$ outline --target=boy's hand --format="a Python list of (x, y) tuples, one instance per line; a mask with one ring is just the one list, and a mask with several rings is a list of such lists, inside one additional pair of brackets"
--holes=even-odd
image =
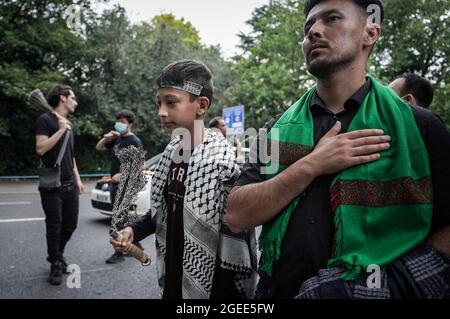
[(110, 242), (114, 248), (122, 252), (127, 252), (130, 250), (132, 243), (134, 239), (134, 233), (132, 228), (130, 227), (126, 227), (126, 228), (118, 232), (118, 236), (117, 239), (110, 238)]
[(149, 170), (144, 170), (143, 173), (145, 176), (149, 176), (150, 177), (154, 175), (154, 172)]
[(116, 138), (120, 136), (120, 133), (116, 131), (110, 131), (110, 132), (106, 134), (105, 133), (103, 137), (108, 140), (111, 140)]

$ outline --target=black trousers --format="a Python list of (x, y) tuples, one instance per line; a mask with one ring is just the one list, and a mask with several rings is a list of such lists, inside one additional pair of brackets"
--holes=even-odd
[(62, 259), (65, 247), (71, 237), (77, 226), (79, 207), (79, 191), (74, 181), (69, 183), (64, 183), (60, 189), (49, 191), (44, 191), (40, 190), (41, 200), (42, 205), (46, 218), (46, 234), (48, 255), (47, 260), (51, 263)]

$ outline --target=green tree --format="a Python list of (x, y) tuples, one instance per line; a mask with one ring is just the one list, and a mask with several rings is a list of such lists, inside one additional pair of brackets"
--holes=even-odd
[(71, 117), (76, 127), (76, 158), (81, 172), (107, 171), (109, 166), (108, 154), (94, 151), (95, 144), (103, 133), (111, 129), (115, 120), (114, 114), (122, 108), (130, 109), (137, 114), (136, 132), (141, 138), (150, 156), (161, 151), (169, 138), (160, 125), (155, 101), (156, 79), (164, 66), (176, 60), (190, 58), (202, 60), (208, 64), (215, 75), (218, 98), (231, 82), (228, 64), (221, 56), (219, 47), (207, 47), (201, 44), (197, 30), (188, 22), (170, 15), (159, 15), (148, 23), (131, 24), (124, 9), (118, 5), (99, 14), (94, 11), (89, 0), (75, 1), (82, 9), (82, 22), (87, 27), (84, 36), (78, 36), (69, 30), (66, 19), (66, 10), (73, 1), (38, 1), (26, 0), (18, 2), (13, 0), (0, 0), (0, 141), (4, 151), (0, 156), (0, 175), (23, 174), (35, 174), (39, 159), (35, 154), (34, 127), (36, 119), (44, 110), (27, 104), (27, 94), (37, 86), (45, 92), (58, 82), (71, 85), (79, 101), (76, 113)]
[[(284, 111), (304, 93), (313, 83), (312, 78), (307, 72), (303, 55), (301, 51), (301, 42), (304, 36), (303, 31), (304, 18), (303, 11), (304, 1), (279, 0), (256, 9), (248, 22), (252, 31), (248, 34), (241, 34), (241, 47), (243, 53), (235, 57), (234, 73), (235, 79), (224, 100), (228, 104), (244, 104), (246, 108), (246, 125), (253, 127), (259, 127), (271, 117)], [(404, 72), (416, 72), (430, 79), (436, 88), (436, 94), (432, 109), (436, 112), (450, 125), (450, 104), (449, 100), (450, 66), (449, 62), (450, 50), (450, 37), (448, 21), (450, 14), (450, 0), (425, 1), (421, 0), (392, 0), (384, 1), (386, 16), (382, 28), (383, 36), (376, 46), (369, 64), (369, 72), (374, 73), (386, 83)]]
[(403, 72), (413, 72), (427, 78), (434, 84), (436, 91), (435, 99), (431, 109), (438, 113), (450, 126), (450, 109), (449, 94), (450, 72), (450, 36), (448, 20), (450, 16), (450, 0), (427, 1), (417, 0), (391, 0), (385, 2), (385, 20), (382, 27), (382, 37), (374, 51), (373, 61), (377, 74), (388, 83)]
[(284, 111), (301, 96), (308, 86), (310, 77), (305, 69), (304, 60), (300, 44), (303, 38), (303, 3), (299, 1), (287, 0), (285, 1), (274, 1), (272, 5), (266, 5), (256, 9), (252, 17), (247, 23), (251, 26), (252, 30), (249, 34), (240, 34), (241, 42), (240, 48), (244, 51), (242, 55), (235, 57), (235, 65), (234, 70), (237, 77), (227, 97), (229, 104), (243, 104), (246, 108), (246, 125), (252, 127), (260, 127), (273, 116)]
[[(30, 107), (26, 101), (27, 95), (32, 89), (39, 87), (45, 90), (49, 88), (56, 82), (63, 82), (71, 84), (75, 81), (82, 83), (81, 78), (84, 72), (80, 58), (85, 50), (84, 40), (74, 34), (68, 29), (64, 18), (66, 8), (74, 1), (40, 1), (24, 0), (19, 2), (11, 0), (1, 0), (0, 5), (0, 142), (4, 151), (0, 155), (0, 174), (32, 173), (37, 165), (37, 157), (34, 153), (34, 125), (36, 118), (43, 110)], [(75, 1), (85, 10), (90, 10), (90, 1)]]

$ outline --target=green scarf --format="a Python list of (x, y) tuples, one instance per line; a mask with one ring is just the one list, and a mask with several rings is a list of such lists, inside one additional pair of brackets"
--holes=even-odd
[[(390, 149), (382, 152), (379, 160), (374, 162), (349, 168), (339, 173), (331, 184), (330, 191), (332, 209), (336, 231), (336, 246), (333, 258), (328, 261), (328, 266), (341, 266), (346, 268), (343, 278), (347, 280), (355, 279), (361, 271), (365, 271), (369, 265), (385, 266), (403, 255), (425, 239), (430, 228), (432, 212), (432, 190), (428, 154), (418, 129), (410, 107), (391, 90), (369, 77), (372, 87), (353, 119), (348, 131), (372, 128), (381, 129), (392, 138)], [(268, 134), (269, 143), (279, 143), (279, 160), (267, 163), (266, 168), (276, 172), (265, 176), (269, 179), (281, 172), (290, 165), (313, 150), (314, 146), (314, 125), (310, 107), (311, 100), (316, 91), (313, 87), (281, 117)], [(273, 263), (279, 259), (281, 246), (291, 215), (306, 193), (295, 199), (276, 217), (269, 223), (264, 225), (260, 238), (260, 249), (262, 253), (259, 268), (271, 277), (273, 271)]]

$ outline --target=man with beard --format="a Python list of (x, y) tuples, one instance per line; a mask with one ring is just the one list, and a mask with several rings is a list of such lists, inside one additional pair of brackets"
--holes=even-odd
[[(380, 0), (310, 0), (305, 3), (305, 36), (302, 44), (308, 70), (316, 79), (316, 85), (283, 114), (270, 120), (264, 127), (268, 133), (261, 133), (251, 152), (251, 159), (257, 157), (257, 163), (246, 164), (241, 175), (229, 197), (227, 221), (234, 232), (263, 224), (260, 240), (261, 257), (259, 267), (260, 280), (255, 295), (260, 298), (427, 298), (449, 297), (449, 241), (450, 208), (448, 180), (450, 176), (450, 133), (434, 114), (424, 109), (408, 105), (391, 90), (366, 74), (367, 62), (374, 45), (380, 37), (383, 8)], [(279, 144), (279, 156), (260, 157), (258, 152), (261, 147)], [(367, 270), (379, 265), (379, 276), (373, 285), (369, 283)]]

